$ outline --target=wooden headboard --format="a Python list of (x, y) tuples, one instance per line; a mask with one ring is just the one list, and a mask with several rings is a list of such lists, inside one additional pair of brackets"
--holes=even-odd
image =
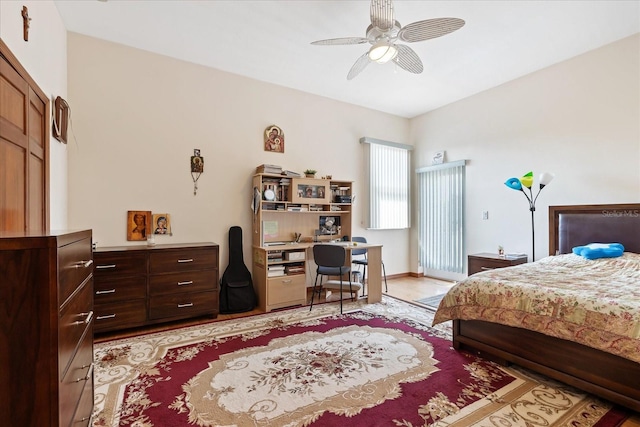
[(625, 251), (630, 252), (640, 253), (640, 203), (625, 204), (572, 205), (564, 206), (549, 206), (549, 255), (570, 253), (573, 247), (594, 243), (620, 243), (624, 245)]

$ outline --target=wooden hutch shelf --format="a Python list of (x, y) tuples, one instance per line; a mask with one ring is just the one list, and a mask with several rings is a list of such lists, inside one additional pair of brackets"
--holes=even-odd
[(310, 252), (314, 242), (340, 240), (345, 237), (351, 237), (351, 207), (353, 183), (349, 181), (305, 178), (295, 178), (274, 174), (256, 174), (253, 179), (253, 186), (260, 196), (260, 200), (254, 214), (252, 234), (253, 256), (253, 277), (260, 308), (265, 311), (295, 305), (302, 305), (306, 303), (306, 288), (311, 282), (311, 273), (314, 269), (309, 264), (312, 259)]

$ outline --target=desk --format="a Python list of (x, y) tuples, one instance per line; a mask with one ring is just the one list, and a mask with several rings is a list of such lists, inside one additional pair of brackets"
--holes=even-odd
[[(367, 249), (368, 267), (368, 290), (367, 303), (381, 302), (382, 293), (382, 245), (369, 243), (337, 242), (333, 243), (303, 243), (253, 247), (253, 277), (254, 285), (258, 298), (259, 307), (266, 312), (276, 309), (296, 305), (307, 305), (307, 287), (312, 287), (315, 276), (315, 268), (311, 268), (309, 262), (313, 260), (313, 253), (312, 249), (315, 244), (333, 244), (341, 246), (348, 252), (347, 265), (351, 264), (350, 251), (357, 249)], [(294, 267), (304, 265), (304, 273), (297, 274), (277, 273), (271, 275), (270, 271), (280, 271), (284, 268)], [(287, 254), (304, 252), (304, 257), (287, 256)]]

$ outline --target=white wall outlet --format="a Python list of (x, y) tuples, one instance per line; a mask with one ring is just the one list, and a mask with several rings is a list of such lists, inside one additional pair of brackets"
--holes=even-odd
[(488, 220), (489, 218), (489, 212), (487, 211), (483, 211), (482, 214), (482, 219), (484, 220)]

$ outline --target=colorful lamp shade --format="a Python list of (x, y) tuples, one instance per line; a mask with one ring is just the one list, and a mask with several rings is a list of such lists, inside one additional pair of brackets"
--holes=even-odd
[(533, 182), (534, 176), (533, 178), (533, 174), (531, 171), (521, 177), (520, 180), (521, 184), (525, 187), (531, 189)]
[(540, 174), (539, 182), (541, 190), (545, 186), (547, 185), (554, 179), (555, 175), (551, 173), (547, 172), (544, 172)]
[(514, 190), (518, 190), (518, 191), (522, 190), (522, 185), (519, 179), (517, 178), (509, 178), (505, 183), (506, 186)]
[[(522, 191), (529, 203), (529, 209), (531, 213), (532, 239), (532, 261), (535, 261), (535, 233), (534, 220), (535, 204), (541, 190), (552, 181), (555, 176), (554, 174), (546, 172), (542, 173), (539, 178), (539, 189), (534, 198), (532, 188), (534, 177), (533, 172), (530, 171), (520, 178), (510, 178), (505, 181), (505, 185), (513, 190)], [(525, 192), (524, 188), (529, 189), (529, 195)]]

